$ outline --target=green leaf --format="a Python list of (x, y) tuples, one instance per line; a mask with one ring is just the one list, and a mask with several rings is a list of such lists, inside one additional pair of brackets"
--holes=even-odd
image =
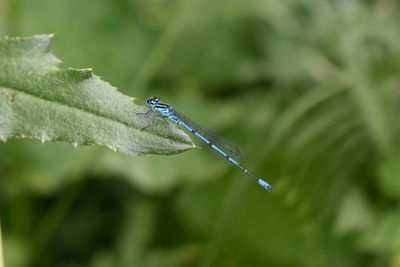
[[(60, 62), (53, 54), (49, 53), (50, 35), (38, 35), (33, 37), (23, 38), (7, 38), (0, 42), (0, 140), (4, 141), (10, 138), (36, 138), (42, 141), (67, 141), (75, 146), (82, 145), (102, 145), (116, 151), (131, 155), (158, 154), (170, 154), (182, 152), (191, 149), (193, 145), (188, 136), (176, 127), (167, 124), (160, 120), (147, 117), (137, 113), (144, 113), (145, 109), (133, 103), (133, 99), (120, 93), (115, 88), (92, 73), (91, 69), (59, 69), (56, 65)], [(154, 126), (142, 129), (154, 122)]]

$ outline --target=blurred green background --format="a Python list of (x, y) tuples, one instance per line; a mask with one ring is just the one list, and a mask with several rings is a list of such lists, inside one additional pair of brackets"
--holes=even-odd
[(51, 51), (64, 61), (63, 67), (94, 68), (94, 72), (142, 104), (149, 95), (156, 95), (189, 117), (241, 146), (246, 152), (245, 166), (272, 183), (276, 189), (274, 195), (264, 191), (217, 155), (204, 149), (197, 149), (173, 156), (127, 157), (99, 147), (74, 148), (64, 143), (41, 143), (35, 140), (13, 140), (0, 144), (0, 214), (6, 267), (57, 266), (67, 267), (182, 266), (275, 266), (279, 267), (334, 266), (400, 266), (400, 132), (398, 117), (400, 106), (400, 1), (390, 0), (319, 0), (114, 0), (0, 0), (0, 36), (28, 36), (41, 33), (55, 33)]

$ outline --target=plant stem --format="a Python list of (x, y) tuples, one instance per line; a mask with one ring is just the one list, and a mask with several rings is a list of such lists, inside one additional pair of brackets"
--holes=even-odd
[(5, 266), (4, 263), (3, 251), (2, 240), (1, 223), (1, 219), (0, 222), (0, 267), (4, 267)]
[(187, 1), (185, 0), (181, 4), (180, 13), (166, 28), (159, 40), (155, 45), (140, 70), (135, 77), (132, 84), (132, 88), (134, 88), (137, 95), (143, 95), (146, 89), (148, 83), (158, 70), (160, 66), (166, 59), (168, 55), (173, 48), (175, 44), (181, 33), (188, 15)]

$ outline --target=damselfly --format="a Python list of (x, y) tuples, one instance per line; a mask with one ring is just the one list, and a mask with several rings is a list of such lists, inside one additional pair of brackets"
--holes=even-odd
[(249, 170), (243, 167), (239, 164), (241, 156), (241, 152), (239, 147), (235, 145), (229, 143), (224, 140), (220, 137), (214, 134), (195, 123), (183, 115), (177, 112), (169, 105), (160, 102), (159, 98), (155, 97), (147, 99), (146, 104), (149, 109), (149, 111), (153, 110), (157, 112), (161, 117), (170, 119), (173, 122), (182, 127), (186, 130), (190, 132), (221, 155), (223, 157), (230, 163), (239, 169), (249, 177), (260, 185), (267, 190), (272, 192), (273, 190), (272, 186), (267, 182), (251, 173)]

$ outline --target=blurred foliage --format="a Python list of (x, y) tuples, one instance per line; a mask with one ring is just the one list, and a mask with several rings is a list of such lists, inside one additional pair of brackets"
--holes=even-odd
[(198, 150), (167, 157), (128, 157), (95, 147), (75, 149), (63, 143), (44, 144), (25, 140), (13, 140), (0, 145), (0, 203), (6, 266), (89, 266), (98, 267), (121, 266), (297, 266), (400, 266), (400, 146), (398, 117), (400, 105), (400, 61), (399, 2), (394, 0), (320, 0), (219, 0), (138, 0), (100, 1), (0, 0), (0, 35), (27, 36), (39, 33), (57, 33), (51, 50), (65, 61), (66, 66), (94, 68), (95, 72), (127, 94), (145, 100), (148, 95), (157, 95), (190, 117), (244, 148), (248, 159), (244, 165), (266, 178), (277, 188), (276, 194), (269, 194), (254, 184), (216, 155)]
[[(60, 62), (49, 50), (51, 35), (36, 35), (32, 37), (20, 38), (7, 38), (0, 43), (0, 139), (4, 142), (11, 138), (36, 138), (43, 143), (49, 141), (66, 141), (77, 147), (81, 145), (103, 145), (115, 151), (134, 156), (150, 154), (172, 154), (186, 151), (194, 147), (188, 136), (176, 128), (166, 127), (162, 120), (157, 120), (149, 115), (145, 116), (147, 110), (133, 104), (133, 99), (122, 94), (108, 83), (100, 79), (89, 69), (59, 69), (56, 64)], [(154, 127), (148, 127), (153, 120)]]

